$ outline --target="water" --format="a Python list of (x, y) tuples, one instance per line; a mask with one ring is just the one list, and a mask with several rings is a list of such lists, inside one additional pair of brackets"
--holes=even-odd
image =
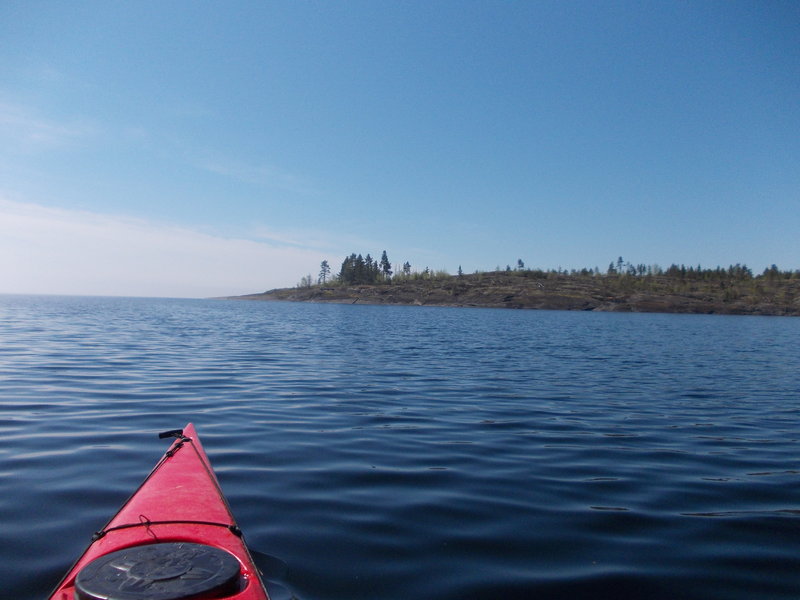
[(150, 469), (166, 447), (154, 434), (194, 421), (250, 546), (286, 563), (289, 569), (267, 573), (273, 600), (299, 600), (539, 598), (800, 598), (800, 319), (784, 318), (581, 313), (243, 302), (0, 296), (0, 597), (31, 600), (44, 597), (82, 549)]

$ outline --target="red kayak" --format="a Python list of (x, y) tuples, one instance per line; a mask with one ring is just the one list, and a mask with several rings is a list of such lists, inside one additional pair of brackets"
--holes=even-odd
[(175, 437), (175, 441), (142, 484), (104, 528), (93, 536), (93, 541), (51, 595), (52, 600), (268, 600), (267, 594), (251, 555), (246, 546), (193, 426), (189, 424), (185, 429), (163, 433), (160, 437)]

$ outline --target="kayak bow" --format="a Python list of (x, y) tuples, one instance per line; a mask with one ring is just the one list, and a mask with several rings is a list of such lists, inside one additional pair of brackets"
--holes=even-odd
[(266, 590), (192, 424), (183, 429), (164, 433), (159, 437), (176, 437), (175, 441), (145, 480), (104, 528), (95, 534), (90, 545), (50, 596), (51, 600), (268, 600)]

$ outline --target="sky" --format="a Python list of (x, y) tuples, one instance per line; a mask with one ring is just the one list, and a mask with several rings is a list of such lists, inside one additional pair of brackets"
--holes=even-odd
[(183, 297), (227, 296), (293, 286), (309, 273), (315, 280), (325, 259), (335, 272), (350, 252), (379, 257), (384, 249), (397, 270), (407, 260), (414, 270), (490, 270), (523, 261), (528, 268), (605, 268), (619, 257), (636, 264), (724, 266), (742, 262), (758, 272), (773, 264), (788, 270), (800, 269), (800, 4), (795, 1), (416, 1), (139, 2), (4, 0), (0, 4), (0, 293)]

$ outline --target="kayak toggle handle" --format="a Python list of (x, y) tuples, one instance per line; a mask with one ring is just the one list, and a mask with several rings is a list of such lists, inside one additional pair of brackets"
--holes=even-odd
[(159, 439), (164, 439), (173, 437), (176, 438), (183, 438), (183, 429), (173, 429), (175, 430), (170, 430), (159, 433), (158, 436)]
[(159, 439), (172, 438), (176, 438), (177, 441), (173, 443), (173, 445), (165, 454), (165, 458), (170, 458), (183, 446), (185, 442), (191, 442), (191, 439), (183, 435), (183, 429), (176, 429), (159, 433)]

